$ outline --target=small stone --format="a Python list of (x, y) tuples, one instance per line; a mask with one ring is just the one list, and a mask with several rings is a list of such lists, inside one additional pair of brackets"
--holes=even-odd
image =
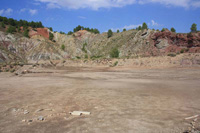
[(38, 119), (38, 120), (43, 121), (44, 119), (44, 117), (43, 116), (39, 116)]
[(22, 122), (26, 122), (25, 118), (24, 120), (23, 118)]
[(34, 112), (39, 112), (45, 110), (43, 109), (39, 109)]
[(29, 122), (33, 122), (33, 120), (31, 119), (29, 120), (27, 121)]
[(47, 111), (52, 111), (52, 109), (44, 109)]
[(28, 114), (29, 113), (26, 109), (24, 112), (24, 114)]

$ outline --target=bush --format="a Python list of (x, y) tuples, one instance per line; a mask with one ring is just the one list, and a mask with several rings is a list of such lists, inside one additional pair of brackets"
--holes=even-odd
[(67, 35), (72, 35), (74, 33), (71, 31), (69, 31)]
[(49, 34), (49, 40), (51, 40), (52, 41), (54, 37), (54, 36), (50, 31)]
[(5, 28), (5, 26), (4, 22), (1, 22), (1, 27), (4, 28)]
[(110, 57), (113, 58), (118, 58), (119, 56), (119, 50), (117, 48), (113, 48), (110, 53)]
[(193, 23), (190, 29), (191, 29), (191, 32), (197, 32), (197, 24)]
[(64, 52), (65, 48), (65, 45), (63, 44), (62, 43), (61, 48)]
[(51, 27), (48, 29), (51, 31), (53, 31), (53, 28)]
[(168, 56), (173, 57), (177, 56), (176, 55), (175, 53), (169, 53)]
[(88, 55), (86, 53), (85, 58), (86, 59), (88, 59)]
[(121, 31), (117, 30), (117, 34), (118, 33)]
[(85, 47), (87, 46), (87, 43), (84, 43), (82, 49), (83, 52), (87, 53), (87, 51)]
[(176, 31), (172, 26), (171, 31), (172, 32), (176, 32)]
[(26, 29), (23, 34), (24, 36), (29, 38), (29, 33), (28, 29)]
[(125, 29), (124, 27), (123, 32), (127, 30)]
[(113, 33), (111, 29), (109, 30), (108, 31), (107, 36), (108, 38), (112, 37)]
[(184, 53), (185, 51), (185, 49), (181, 49), (180, 53)]
[(77, 59), (81, 59), (81, 57), (77, 56), (76, 57)]
[(11, 33), (16, 32), (16, 28), (12, 26), (9, 26), (9, 27), (6, 32), (9, 33)]
[(163, 32), (168, 29), (166, 28), (164, 28), (160, 31)]
[(118, 65), (118, 61), (117, 61), (113, 64), (113, 68), (114, 67)]

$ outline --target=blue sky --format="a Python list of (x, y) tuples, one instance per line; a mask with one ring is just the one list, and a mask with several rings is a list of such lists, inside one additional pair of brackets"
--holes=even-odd
[(27, 0), (1, 0), (0, 9), (0, 16), (5, 16), (11, 18), (18, 19), (16, 20), (23, 19), (29, 21), (42, 21), (43, 25), (47, 27), (53, 27), (53, 31), (62, 31), (67, 33), (69, 31), (74, 29), (77, 25), (81, 25), (85, 27), (96, 28), (100, 30), (100, 32), (104, 32), (112, 28), (114, 32), (118, 29), (122, 30), (123, 28), (130, 29), (135, 28), (145, 22), (148, 24), (149, 28), (159, 29), (166, 28), (171, 29), (169, 28), (173, 27), (179, 32), (189, 32), (192, 24), (195, 23), (197, 24), (198, 30), (200, 30), (200, 0)]

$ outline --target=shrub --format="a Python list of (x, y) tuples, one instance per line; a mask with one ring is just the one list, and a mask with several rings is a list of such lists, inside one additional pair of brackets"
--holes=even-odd
[(113, 48), (110, 53), (110, 57), (113, 58), (118, 58), (119, 56), (119, 50), (117, 48)]
[(81, 57), (77, 56), (76, 57), (77, 59), (81, 59)]
[(163, 32), (168, 29), (166, 28), (164, 28), (160, 31)]
[(83, 52), (87, 53), (87, 51), (85, 47), (87, 46), (87, 43), (84, 43), (82, 49)]
[(72, 35), (74, 33), (71, 31), (69, 31), (67, 35)]
[(1, 27), (4, 28), (5, 28), (5, 26), (4, 22), (1, 22)]
[(177, 56), (176, 55), (175, 53), (169, 53), (168, 56), (173, 57)]
[(112, 37), (113, 33), (111, 29), (109, 30), (108, 31), (107, 36), (108, 38)]
[(117, 30), (117, 34), (118, 33), (121, 31)]
[(180, 53), (184, 53), (185, 51), (185, 49), (181, 49)]
[(176, 32), (176, 31), (172, 26), (171, 31), (172, 32)]
[(127, 30), (125, 29), (124, 27), (123, 32)]
[(88, 55), (86, 53), (85, 58), (86, 59), (88, 59)]
[(52, 41), (54, 37), (54, 36), (50, 31), (49, 34), (49, 40), (51, 40)]
[(114, 67), (118, 65), (118, 61), (117, 61), (113, 64), (113, 68)]
[(12, 26), (9, 26), (6, 32), (9, 33), (11, 33), (16, 32), (16, 28)]
[(190, 29), (191, 29), (191, 32), (197, 32), (197, 24), (193, 23)]
[(23, 34), (24, 36), (29, 38), (29, 33), (28, 29), (26, 29)]
[(63, 44), (62, 43), (61, 48), (64, 52), (65, 48), (65, 45)]
[(51, 31), (53, 31), (53, 28), (51, 27), (48, 29)]

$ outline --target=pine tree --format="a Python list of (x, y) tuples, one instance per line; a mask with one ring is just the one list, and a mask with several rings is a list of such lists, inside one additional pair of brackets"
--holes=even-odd
[(111, 29), (109, 29), (107, 35), (108, 38), (112, 37), (113, 33)]
[(193, 23), (190, 29), (191, 29), (191, 32), (197, 32), (197, 24)]
[(148, 29), (148, 27), (146, 23), (143, 23), (142, 28), (142, 30), (147, 29)]
[(172, 32), (176, 32), (176, 31), (172, 26), (171, 31)]

